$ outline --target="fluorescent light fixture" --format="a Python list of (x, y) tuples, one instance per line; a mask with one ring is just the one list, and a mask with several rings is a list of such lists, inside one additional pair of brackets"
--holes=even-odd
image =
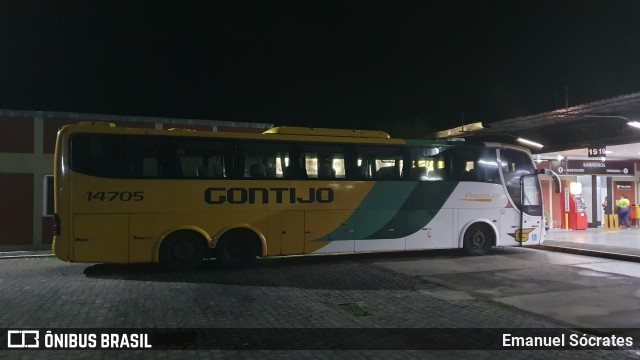
[(640, 128), (640, 122), (636, 121), (630, 121), (626, 123), (628, 124), (628, 125), (633, 127)]
[(570, 193), (574, 195), (580, 195), (582, 192), (582, 184), (578, 182), (571, 182), (570, 185)]
[(557, 158), (558, 161), (560, 161), (564, 159), (565, 158), (561, 155), (558, 155)]
[[(529, 140), (522, 138), (517, 138), (517, 141), (523, 144), (539, 148), (542, 148), (543, 146), (542, 144)], [(639, 122), (639, 126), (640, 128), (640, 124)]]

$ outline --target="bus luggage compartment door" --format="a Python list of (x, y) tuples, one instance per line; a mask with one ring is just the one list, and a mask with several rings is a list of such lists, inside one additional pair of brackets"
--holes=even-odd
[(73, 261), (78, 262), (113, 263), (127, 263), (129, 251), (129, 214), (94, 214), (90, 215), (75, 215), (74, 220), (73, 249)]
[(351, 253), (355, 251), (354, 235), (355, 229), (355, 224), (350, 217), (353, 212), (352, 210), (332, 210), (328, 211), (322, 210), (317, 211), (305, 211), (305, 242), (304, 253)]
[(304, 211), (282, 211), (281, 216), (282, 220), (281, 233), (280, 254), (285, 255), (295, 255), (304, 253), (304, 227), (305, 223), (304, 218)]
[(153, 231), (153, 214), (130, 214), (130, 230), (129, 253), (129, 263), (147, 263), (153, 261), (153, 248), (154, 244)]

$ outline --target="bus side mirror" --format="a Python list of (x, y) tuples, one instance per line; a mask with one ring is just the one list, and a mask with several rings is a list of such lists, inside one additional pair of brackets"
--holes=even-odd
[(551, 177), (554, 183), (555, 194), (556, 193), (560, 193), (561, 187), (561, 182), (559, 177), (558, 174), (553, 171), (549, 169), (536, 169), (536, 174), (541, 175), (545, 175)]

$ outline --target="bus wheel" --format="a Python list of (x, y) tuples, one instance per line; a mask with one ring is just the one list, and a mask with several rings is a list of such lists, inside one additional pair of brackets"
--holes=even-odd
[(259, 253), (260, 245), (259, 239), (255, 233), (247, 229), (234, 229), (224, 234), (220, 239), (215, 249), (216, 259), (226, 268), (240, 268), (252, 265), (256, 260)]
[(160, 248), (160, 263), (172, 269), (181, 270), (191, 270), (200, 266), (207, 252), (206, 240), (201, 235), (191, 231), (178, 231), (169, 235), (163, 242)]
[(483, 255), (487, 253), (493, 244), (494, 236), (492, 229), (488, 226), (483, 224), (472, 224), (466, 231), (463, 238), (463, 248), (466, 254), (473, 256)]

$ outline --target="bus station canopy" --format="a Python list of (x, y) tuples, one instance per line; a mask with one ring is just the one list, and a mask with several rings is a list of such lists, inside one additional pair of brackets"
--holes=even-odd
[(573, 149), (602, 146), (628, 144), (640, 142), (640, 128), (628, 124), (635, 121), (640, 122), (640, 92), (612, 98), (538, 114), (509, 119), (486, 124), (476, 123), (434, 133), (428, 137), (435, 138), (463, 137), (469, 140), (488, 141), (496, 141), (514, 143), (519, 139), (526, 139), (543, 145), (543, 147), (530, 147), (533, 154), (555, 152)]

